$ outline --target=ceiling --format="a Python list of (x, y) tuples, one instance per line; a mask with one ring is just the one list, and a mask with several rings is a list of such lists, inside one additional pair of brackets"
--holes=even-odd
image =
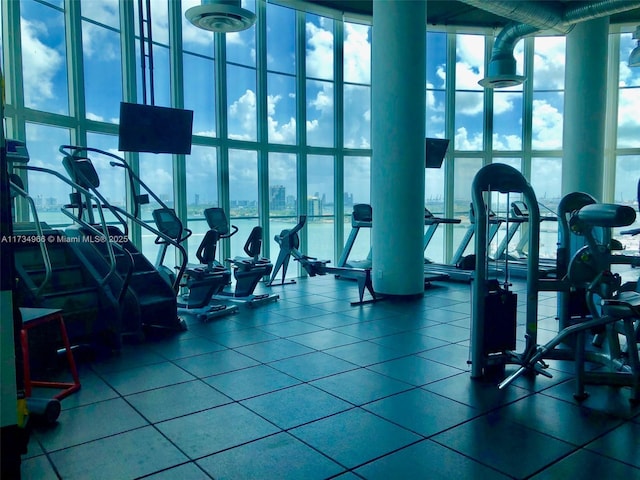
[[(500, 28), (510, 21), (505, 18), (471, 6), (463, 2), (455, 0), (427, 0), (427, 24), (442, 26), (458, 26), (488, 28)], [(334, 9), (338, 11), (357, 16), (372, 16), (372, 0), (307, 0), (307, 2)], [(610, 20), (611, 24), (623, 24), (636, 25), (640, 24), (640, 7), (629, 11), (612, 15)], [(594, 2), (581, 2), (570, 0), (544, 0), (545, 4), (555, 3), (565, 6), (569, 3), (571, 7)], [(374, 0), (378, 1), (388, 1), (386, 0)]]

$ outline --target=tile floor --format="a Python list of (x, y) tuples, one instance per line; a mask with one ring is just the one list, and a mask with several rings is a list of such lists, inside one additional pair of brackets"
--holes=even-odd
[[(271, 289), (281, 297), (278, 302), (255, 309), (241, 308), (238, 314), (204, 323), (190, 319), (189, 331), (124, 347), (120, 355), (98, 361), (80, 361), (81, 391), (63, 400), (58, 424), (48, 428), (36, 427), (22, 465), (24, 479), (281, 479), (400, 479), (609, 478), (640, 479), (640, 409), (629, 404), (630, 389), (588, 386), (591, 395), (581, 406), (574, 401), (570, 363), (551, 362), (553, 378), (520, 379), (503, 391), (493, 384), (470, 379), (468, 363), (470, 288), (467, 284), (438, 284), (425, 291), (424, 298), (402, 302), (389, 300), (366, 306), (349, 306), (357, 293), (356, 285), (329, 277), (315, 277)], [(540, 294), (540, 341), (554, 335), (555, 294)]]

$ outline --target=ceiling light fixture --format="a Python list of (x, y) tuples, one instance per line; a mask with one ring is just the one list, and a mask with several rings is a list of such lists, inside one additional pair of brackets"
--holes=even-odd
[(248, 10), (241, 7), (241, 0), (202, 0), (202, 4), (188, 9), (185, 13), (186, 18), (196, 27), (209, 31), (227, 33), (232, 32), (236, 32), (248, 29), (255, 23), (256, 18), (255, 14)]

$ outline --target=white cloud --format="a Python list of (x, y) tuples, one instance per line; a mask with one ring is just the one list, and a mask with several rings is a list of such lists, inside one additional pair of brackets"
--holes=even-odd
[(308, 76), (319, 78), (333, 78), (333, 61), (334, 49), (333, 34), (329, 31), (319, 27), (308, 21), (306, 27), (306, 32), (308, 37), (308, 41), (306, 55), (307, 59), (306, 64)]
[(532, 147), (535, 149), (559, 149), (562, 145), (562, 137), (563, 117), (561, 112), (556, 108), (544, 101), (540, 100), (534, 100), (532, 105), (533, 109), (532, 116)]
[[(243, 95), (230, 106), (229, 110), (230, 134), (230, 138), (241, 140), (252, 140), (256, 138), (256, 94), (248, 88)], [(241, 134), (231, 133), (233, 125), (233, 132), (244, 132)]]
[(268, 117), (267, 121), (268, 127), (268, 137), (271, 142), (291, 144), (295, 143), (296, 135), (296, 120), (292, 116), (284, 125), (279, 125), (279, 123), (274, 117), (276, 114), (277, 106), (282, 97), (279, 95), (272, 96), (270, 94), (267, 98), (268, 109), (267, 107)]
[(371, 63), (371, 45), (368, 39), (368, 35), (370, 27), (363, 25), (358, 25), (345, 23), (344, 62), (344, 75), (345, 81), (370, 84), (370, 80)]
[(483, 140), (482, 133), (478, 133), (474, 134), (470, 137), (465, 127), (461, 127), (457, 129), (455, 136), (455, 148), (458, 150), (464, 150), (475, 151), (482, 150), (483, 144)]
[(534, 85), (534, 89), (548, 88), (549, 89), (562, 89), (564, 86), (564, 81), (565, 71), (564, 67), (565, 57), (565, 37), (536, 37), (535, 42), (534, 65), (534, 73), (533, 77)]
[(58, 51), (44, 44), (40, 39), (47, 36), (46, 26), (40, 22), (34, 22), (21, 18), (23, 62), (23, 79), (25, 94), (25, 102), (28, 106), (37, 108), (41, 107), (44, 101), (55, 97), (54, 78), (58, 71), (64, 68), (64, 58)]
[(522, 146), (522, 137), (518, 135), (505, 135), (493, 134), (493, 146), (494, 150), (505, 151), (510, 151), (521, 150)]

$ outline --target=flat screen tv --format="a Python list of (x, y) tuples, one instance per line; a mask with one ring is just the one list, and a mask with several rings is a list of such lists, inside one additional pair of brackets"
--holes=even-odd
[(193, 111), (180, 109), (121, 102), (120, 109), (119, 140), (119, 151), (162, 153), (191, 154)]
[(430, 168), (439, 169), (441, 166), (448, 148), (449, 143), (449, 139), (430, 138), (426, 138), (426, 160), (425, 167)]

